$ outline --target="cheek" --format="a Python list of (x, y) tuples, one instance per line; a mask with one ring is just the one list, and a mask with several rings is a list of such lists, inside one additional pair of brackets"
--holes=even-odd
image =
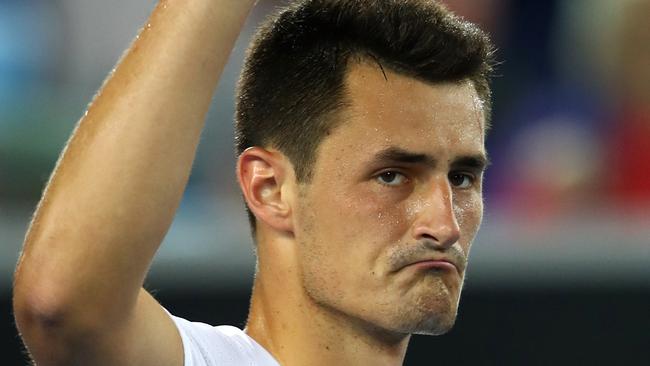
[(338, 190), (334, 189), (322, 194), (318, 208), (318, 216), (329, 218), (323, 222), (323, 228), (331, 232), (336, 231), (347, 236), (358, 238), (365, 241), (367, 245), (391, 242), (396, 234), (398, 238), (401, 228), (408, 227), (408, 208), (402, 197), (403, 193), (389, 191), (385, 188), (371, 182), (360, 184), (352, 188)]
[(461, 233), (460, 243), (466, 248), (470, 246), (472, 241), (476, 235), (482, 221), (483, 213), (483, 203), (482, 196), (477, 193), (473, 193), (469, 199), (459, 200), (454, 203), (454, 211)]
[(413, 210), (409, 203), (405, 198), (403, 192), (391, 191), (383, 187), (378, 187), (371, 185), (360, 195), (364, 197), (357, 209), (363, 214), (358, 218), (359, 222), (359, 226), (356, 230), (363, 231), (375, 242), (374, 246), (379, 247), (384, 249), (388, 246), (396, 244), (401, 241), (409, 228), (409, 224), (411, 220), (410, 216)]
[(336, 304), (349, 306), (365, 296), (359, 295), (380, 288), (375, 277), (381, 270), (379, 258), (386, 239), (389, 235), (389, 223), (397, 219), (394, 214), (373, 199), (360, 199), (351, 194), (341, 195), (333, 193), (303, 201), (299, 213), (300, 229), (296, 238), (299, 242), (299, 258), (304, 287), (310, 297), (320, 303)]
[(364, 202), (358, 198), (340, 191), (334, 187), (326, 191), (312, 190), (309, 198), (301, 199), (301, 207), (298, 222), (297, 239), (302, 243), (303, 257), (307, 254), (315, 265), (337, 273), (335, 277), (340, 277), (348, 273), (344, 268), (355, 262), (362, 260), (362, 254), (368, 246), (364, 228), (364, 219), (368, 214), (364, 211), (366, 207)]
[(309, 199), (301, 200), (299, 239), (303, 244), (303, 251), (311, 258), (314, 265), (328, 268), (331, 278), (346, 279), (351, 282), (360, 279), (367, 281), (369, 276), (382, 271), (381, 255), (389, 246), (399, 243), (408, 227), (408, 210), (403, 203), (398, 202), (389, 195), (374, 191), (372, 184), (365, 187), (338, 191), (334, 189), (324, 192), (311, 191)]

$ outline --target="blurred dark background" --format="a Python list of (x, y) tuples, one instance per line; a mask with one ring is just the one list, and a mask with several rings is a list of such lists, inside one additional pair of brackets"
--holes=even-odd
[[(574, 0), (570, 1), (480, 0), (446, 0), (450, 8), (478, 23), (494, 37), (500, 62), (494, 84), (494, 117), (488, 147), (494, 163), (486, 177), (486, 218), (474, 245), (457, 326), (446, 336), (413, 338), (406, 365), (549, 365), (604, 364), (650, 365), (650, 29), (648, 23), (650, 0)], [(0, 315), (0, 365), (26, 365), (11, 313), (11, 288), (12, 274), (29, 219), (62, 147), (87, 103), (153, 8), (154, 0), (0, 0)], [(240, 40), (218, 88), (188, 189), (175, 221), (155, 261), (147, 285), (170, 311), (195, 321), (242, 326), (245, 321), (254, 260), (246, 219), (235, 182), (232, 135), (233, 91), (246, 44), (256, 24), (281, 1), (261, 0)]]

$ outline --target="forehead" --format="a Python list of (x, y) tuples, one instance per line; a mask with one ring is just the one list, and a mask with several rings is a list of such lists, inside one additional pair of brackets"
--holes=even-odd
[(484, 154), (484, 117), (482, 105), (475, 89), (469, 81), (453, 83), (428, 83), (387, 70), (383, 72), (377, 64), (360, 63), (351, 66), (346, 79), (347, 95), (349, 106), (340, 114), (341, 122), (331, 135), (323, 141), (323, 145), (336, 145), (337, 150), (353, 148), (356, 155), (364, 152), (369, 153), (393, 146), (420, 153), (432, 154), (439, 157), (452, 159), (454, 156)]

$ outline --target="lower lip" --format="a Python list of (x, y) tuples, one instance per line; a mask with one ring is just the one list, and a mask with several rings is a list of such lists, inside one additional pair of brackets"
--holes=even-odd
[(410, 265), (409, 267), (413, 267), (417, 269), (426, 270), (435, 270), (452, 271), (456, 271), (456, 267), (452, 263), (444, 261), (421, 261), (423, 262), (418, 262)]

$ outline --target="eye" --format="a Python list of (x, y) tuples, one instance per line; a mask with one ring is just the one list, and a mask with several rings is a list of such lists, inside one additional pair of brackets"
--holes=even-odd
[(475, 179), (472, 175), (464, 173), (449, 173), (449, 180), (453, 187), (464, 189), (473, 186)]
[(377, 176), (376, 179), (382, 184), (389, 186), (398, 186), (403, 184), (408, 180), (404, 174), (394, 171), (385, 171)]

